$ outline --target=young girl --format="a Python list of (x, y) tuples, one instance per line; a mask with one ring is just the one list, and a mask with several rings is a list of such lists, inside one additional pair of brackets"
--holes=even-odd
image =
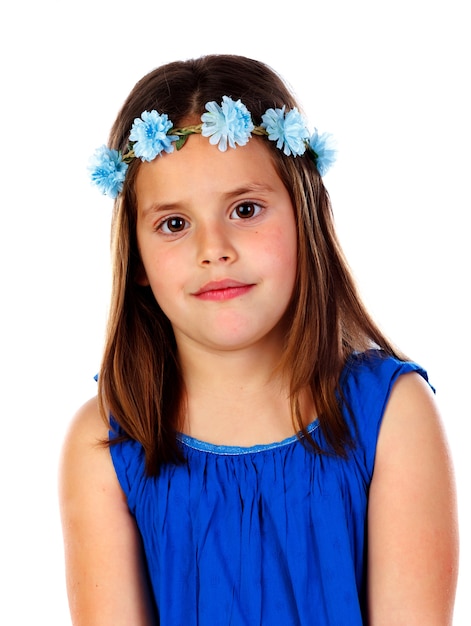
[(321, 178), (335, 155), (329, 136), (309, 132), (293, 98), (278, 75), (262, 63), (242, 57), (217, 55), (161, 66), (139, 81), (125, 102), (112, 128), (109, 145), (96, 151), (91, 177), (100, 189), (115, 199), (112, 235), (114, 281), (104, 357), (98, 376), (98, 395), (79, 410), (65, 442), (60, 487), (70, 608), (75, 626), (170, 626), (451, 625), (457, 568), (457, 536), (453, 476), (445, 439), (425, 370), (401, 355), (382, 334), (361, 303), (335, 233), (329, 198)]

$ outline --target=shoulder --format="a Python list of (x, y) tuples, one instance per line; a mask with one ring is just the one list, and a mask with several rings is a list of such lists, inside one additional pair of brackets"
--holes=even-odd
[(61, 506), (64, 513), (74, 512), (75, 505), (81, 503), (92, 503), (94, 498), (100, 498), (100, 494), (107, 493), (110, 501), (117, 500), (122, 501), (122, 493), (113, 466), (108, 444), (108, 427), (100, 412), (97, 399), (95, 396), (79, 408), (72, 419), (63, 444), (59, 474), (60, 500)]
[(63, 444), (61, 470), (61, 475), (65, 477), (79, 472), (84, 479), (83, 473), (88, 474), (92, 465), (96, 471), (98, 465), (102, 465), (104, 469), (108, 464), (111, 465), (109, 452), (106, 442), (108, 438), (108, 427), (101, 415), (98, 404), (98, 399), (94, 397), (80, 407), (72, 419)]
[(434, 394), (429, 384), (417, 372), (410, 372), (397, 378), (391, 390), (384, 413), (383, 420), (378, 441), (376, 466), (388, 464), (388, 458), (411, 454), (410, 461), (417, 460), (421, 457), (428, 458), (432, 452), (434, 457), (440, 452), (440, 461), (444, 463), (449, 462), (449, 454), (441, 416)]
[(98, 402), (98, 398), (95, 396), (90, 399), (81, 406), (72, 417), (66, 438), (64, 443), (74, 443), (77, 439), (82, 440), (83, 437), (88, 438), (95, 438), (98, 440), (102, 440), (107, 437), (108, 428), (106, 423), (100, 413)]

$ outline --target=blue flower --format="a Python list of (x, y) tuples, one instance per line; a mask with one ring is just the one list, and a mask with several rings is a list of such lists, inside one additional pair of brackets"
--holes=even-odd
[(266, 129), (269, 139), (273, 141), (278, 141), (276, 145), (278, 149), (283, 149), (284, 154), (288, 156), (292, 154), (295, 156), (304, 154), (306, 147), (306, 141), (309, 137), (309, 132), (306, 127), (303, 118), (296, 107), (285, 114), (285, 106), (282, 108), (268, 109), (262, 117), (262, 122), (261, 126)]
[(163, 152), (171, 153), (174, 149), (172, 142), (176, 141), (178, 137), (167, 134), (174, 124), (168, 119), (168, 114), (160, 114), (155, 110), (142, 112), (141, 118), (136, 118), (132, 126), (129, 138), (134, 143), (133, 148), (135, 156), (140, 157), (142, 161), (152, 161), (155, 157)]
[(332, 134), (327, 132), (321, 134), (319, 134), (316, 128), (309, 141), (309, 148), (315, 153), (316, 161), (316, 166), (321, 176), (324, 176), (335, 161), (337, 157), (337, 144)]
[(122, 190), (128, 164), (122, 161), (121, 153), (116, 150), (110, 150), (107, 146), (103, 145), (95, 151), (94, 155), (90, 159), (89, 169), (92, 183), (97, 186), (102, 193), (114, 199)]
[(248, 141), (254, 128), (250, 113), (245, 106), (240, 100), (234, 101), (227, 96), (223, 96), (223, 100), (220, 106), (215, 102), (208, 102), (205, 107), (207, 111), (201, 116), (202, 126), (201, 132), (203, 136), (210, 137), (210, 143), (214, 145), (217, 144), (220, 151), (226, 151), (228, 145), (234, 149), (237, 144), (241, 146), (245, 145)]

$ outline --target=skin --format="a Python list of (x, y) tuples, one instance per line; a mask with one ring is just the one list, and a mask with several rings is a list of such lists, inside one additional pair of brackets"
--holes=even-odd
[[(222, 153), (200, 136), (191, 136), (183, 150), (143, 164), (135, 182), (138, 204), (137, 236), (143, 265), (138, 281), (149, 285), (174, 328), (188, 395), (188, 404), (182, 431), (200, 439), (230, 445), (248, 445), (278, 441), (293, 433), (287, 390), (277, 371), (285, 325), (284, 315), (295, 281), (296, 237), (292, 207), (288, 195), (274, 169), (262, 140), (254, 138), (245, 146)], [(380, 432), (368, 511), (368, 605), (370, 626), (450, 626), (456, 581), (457, 561), (456, 503), (451, 462), (433, 393), (417, 374), (402, 376), (393, 388)], [(100, 416), (95, 398), (79, 409), (65, 441), (60, 476), (60, 495), (70, 607), (74, 626), (148, 626), (155, 623), (144, 577), (137, 529), (115, 475), (108, 449), (95, 443), (107, 437), (107, 429)], [(315, 416), (315, 409), (306, 397), (304, 408), (307, 423)], [(236, 283), (213, 283), (225, 279)]]
[(61, 512), (63, 528), (67, 586), (71, 618), (73, 626), (151, 626), (155, 624), (142, 565), (138, 531), (129, 511), (112, 465), (109, 450), (96, 442), (107, 437), (107, 429), (100, 416), (96, 397), (80, 408), (72, 422), (63, 449), (59, 488)]
[(369, 501), (369, 522), (368, 589), (370, 624), (377, 626), (451, 626), (453, 622), (453, 610), (458, 568), (458, 533), (455, 485), (451, 460), (439, 412), (432, 391), (418, 374), (408, 374), (399, 378), (395, 385), (386, 409), (378, 441), (376, 460)]

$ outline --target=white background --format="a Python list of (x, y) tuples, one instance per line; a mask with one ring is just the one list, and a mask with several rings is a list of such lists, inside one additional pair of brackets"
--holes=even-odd
[(0, 564), (2, 579), (0, 605), (0, 624), (70, 625), (63, 577), (62, 544), (56, 492), (59, 451), (68, 422), (78, 406), (96, 391), (93, 376), (99, 364), (109, 291), (108, 235), (111, 204), (88, 185), (86, 166), (89, 155), (106, 140), (111, 123), (127, 93), (143, 74), (164, 62), (216, 52), (238, 53), (264, 60), (282, 74), (295, 89), (312, 127), (334, 132), (340, 145), (340, 161), (325, 179), (333, 201), (340, 236), (366, 302), (386, 332), (413, 358), (425, 365), (437, 389), (457, 473), (462, 541), (461, 569), (455, 624), (468, 624), (471, 613), (467, 606), (471, 573), (469, 482), (470, 475), (468, 373), (470, 302), (470, 101), (469, 86), (471, 50), (466, 2), (423, 0), (290, 1), (182, 2), (103, 0), (76, 2), (19, 0), (2, 4), (0, 176), (1, 182), (0, 244), (1, 468)]

